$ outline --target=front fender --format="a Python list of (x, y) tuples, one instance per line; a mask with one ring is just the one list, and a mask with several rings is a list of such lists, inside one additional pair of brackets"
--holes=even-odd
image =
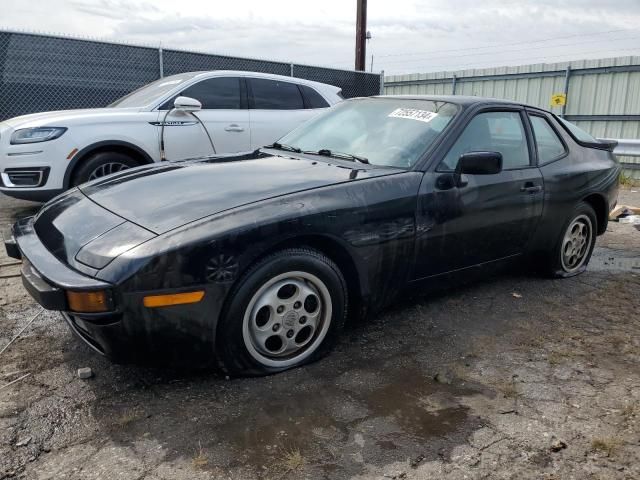
[(305, 191), (251, 204), (224, 212), (173, 230), (123, 254), (98, 273), (99, 278), (123, 285), (124, 290), (136, 291), (187, 287), (191, 285), (214, 284), (228, 290), (248, 268), (260, 258), (278, 248), (306, 242), (310, 239), (339, 248), (348, 255), (357, 273), (362, 296), (375, 292), (375, 303), (386, 304), (402, 290), (408, 277), (413, 256), (415, 229), (415, 198), (422, 174), (418, 172), (405, 173)]

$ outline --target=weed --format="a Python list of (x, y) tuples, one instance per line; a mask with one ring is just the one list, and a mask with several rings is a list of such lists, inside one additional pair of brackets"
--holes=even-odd
[(622, 187), (630, 188), (636, 186), (640, 184), (640, 180), (636, 179), (630, 175), (628, 175), (621, 171), (619, 179), (619, 182)]
[(121, 416), (117, 417), (114, 423), (119, 427), (124, 428), (140, 418), (140, 413), (133, 409), (129, 409), (124, 411), (124, 412)]
[(306, 460), (298, 448), (283, 448), (282, 457), (279, 463), (279, 467), (287, 473), (290, 472), (299, 471), (303, 469), (306, 464)]
[(621, 414), (625, 419), (629, 420), (640, 415), (640, 404), (638, 403), (630, 403), (632, 404), (627, 404), (622, 410)]
[(199, 446), (197, 451), (196, 451), (192, 460), (193, 467), (200, 469), (205, 467), (208, 463), (208, 459), (204, 451), (200, 442), (199, 441)]
[(599, 451), (605, 453), (609, 457), (613, 456), (621, 445), (621, 441), (617, 438), (611, 437), (604, 438), (599, 438), (593, 439), (592, 444), (592, 451)]

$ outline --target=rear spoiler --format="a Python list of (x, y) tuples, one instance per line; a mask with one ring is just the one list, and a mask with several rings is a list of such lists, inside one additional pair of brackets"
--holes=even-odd
[(582, 145), (586, 147), (591, 148), (613, 152), (618, 145), (619, 141), (612, 139), (597, 139), (597, 142), (578, 142)]

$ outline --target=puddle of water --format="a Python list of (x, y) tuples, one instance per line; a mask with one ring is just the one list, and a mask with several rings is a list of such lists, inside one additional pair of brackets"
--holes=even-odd
[(380, 386), (369, 390), (340, 386), (325, 381), (313, 387), (313, 391), (274, 391), (245, 403), (238, 416), (210, 429), (218, 444), (223, 443), (232, 451), (227, 468), (252, 466), (257, 473), (284, 470), (298, 451), (307, 464), (326, 470), (326, 465), (331, 465), (331, 470), (340, 469), (351, 474), (358, 473), (363, 461), (380, 462), (412, 456), (426, 445), (434, 449), (446, 441), (445, 436), (459, 434), (465, 436), (465, 427), (469, 428), (467, 409), (457, 403), (456, 396), (473, 394), (478, 392), (436, 383), (417, 370), (403, 368), (377, 372), (387, 378)]

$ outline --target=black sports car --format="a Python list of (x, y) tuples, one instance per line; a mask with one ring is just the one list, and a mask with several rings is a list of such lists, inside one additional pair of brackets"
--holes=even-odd
[(385, 305), (411, 287), (515, 260), (531, 257), (551, 275), (565, 277), (584, 272), (598, 235), (606, 231), (608, 213), (616, 204), (620, 168), (611, 151), (615, 145), (602, 142), (546, 111), (510, 102), (471, 97), (445, 97), (380, 97), (345, 101), (271, 145), (249, 155), (213, 158), (140, 167), (85, 184), (50, 201), (33, 217), (16, 222), (5, 243), (10, 255), (24, 260), (23, 278), (26, 288), (43, 307), (60, 311), (72, 330), (93, 349), (119, 362), (142, 361), (159, 357), (169, 364), (196, 357), (203, 364), (216, 360), (229, 374), (263, 374), (281, 371), (317, 359), (335, 342), (348, 315), (361, 316)]

